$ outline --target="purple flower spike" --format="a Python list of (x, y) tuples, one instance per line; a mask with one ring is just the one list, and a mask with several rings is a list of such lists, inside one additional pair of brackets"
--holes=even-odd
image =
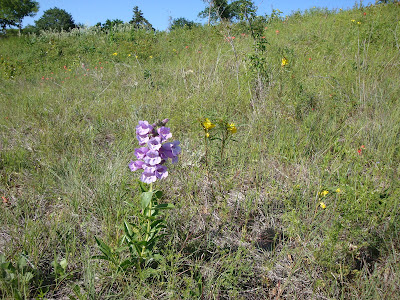
[(169, 127), (164, 127), (169, 120), (167, 118), (152, 125), (151, 125), (146, 121), (139, 121), (139, 125), (136, 128), (136, 133), (139, 144), (143, 147), (136, 148), (134, 153), (138, 161), (130, 161), (129, 166), (131, 171), (143, 170), (140, 180), (145, 183), (149, 184), (154, 182), (158, 179), (165, 179), (168, 175), (167, 167), (163, 164), (170, 158), (174, 164), (178, 161), (178, 155), (181, 153), (180, 142), (176, 141), (167, 143), (166, 141), (172, 137)]
[(160, 137), (162, 142), (166, 141), (167, 140), (172, 137), (172, 134), (170, 132), (170, 128), (166, 127), (159, 127), (157, 131)]

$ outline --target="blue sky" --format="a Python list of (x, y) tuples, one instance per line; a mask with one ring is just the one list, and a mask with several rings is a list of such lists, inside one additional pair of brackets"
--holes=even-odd
[[(130, 21), (133, 15), (132, 11), (134, 6), (138, 6), (143, 13), (144, 17), (158, 30), (167, 30), (170, 18), (175, 18), (184, 17), (189, 20), (195, 21), (200, 23), (205, 21), (197, 17), (198, 13), (204, 9), (207, 5), (201, 0), (121, 0), (117, 1), (101, 0), (94, 1), (78, 0), (35, 0), (39, 2), (40, 10), (34, 18), (28, 17), (24, 18), (23, 22), (23, 26), (30, 24), (34, 25), (34, 21), (40, 18), (45, 10), (56, 7), (63, 9), (70, 13), (76, 23), (81, 23), (90, 26), (92, 26), (99, 22), (103, 23), (108, 19), (120, 19), (125, 22)], [(354, 4), (360, 2), (353, 0), (305, 0), (301, 1), (291, 0), (256, 0), (254, 2), (258, 8), (258, 15), (271, 14), (272, 8), (281, 10), (285, 15), (289, 15), (292, 11), (303, 10), (314, 7), (326, 7), (330, 9), (340, 8), (345, 9), (352, 8)], [(364, 1), (363, 5), (367, 5), (370, 2)]]

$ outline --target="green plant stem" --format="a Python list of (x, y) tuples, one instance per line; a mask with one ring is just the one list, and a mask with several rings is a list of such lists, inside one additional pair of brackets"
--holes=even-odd
[[(150, 234), (151, 220), (151, 215), (152, 211), (151, 208), (153, 204), (152, 201), (150, 201), (147, 208), (148, 210), (148, 215), (146, 216), (147, 220), (147, 227), (146, 231), (145, 238), (144, 240), (147, 242), (149, 238)], [(145, 254), (146, 245), (143, 245), (142, 247), (142, 251), (140, 256), (143, 258)], [(150, 187), (149, 192), (153, 192), (152, 182), (151, 184), (150, 182)], [(143, 214), (144, 216), (145, 212), (146, 209), (143, 210)]]

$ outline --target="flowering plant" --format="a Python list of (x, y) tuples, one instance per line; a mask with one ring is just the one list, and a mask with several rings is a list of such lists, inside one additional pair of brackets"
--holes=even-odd
[[(94, 258), (107, 260), (116, 266), (118, 270), (125, 270), (131, 266), (139, 269), (158, 257), (154, 252), (154, 248), (158, 239), (162, 236), (161, 230), (165, 227), (163, 218), (159, 216), (161, 210), (174, 208), (174, 205), (167, 203), (158, 203), (162, 196), (162, 192), (153, 190), (153, 183), (158, 179), (165, 179), (168, 175), (167, 167), (164, 165), (170, 158), (172, 163), (176, 163), (181, 150), (179, 141), (167, 142), (172, 136), (169, 128), (165, 127), (168, 119), (156, 123), (151, 125), (146, 121), (139, 121), (139, 125), (136, 128), (136, 136), (141, 147), (135, 149), (136, 161), (130, 160), (129, 167), (131, 171), (143, 170), (140, 180), (148, 185), (140, 184), (141, 189), (140, 204), (141, 211), (136, 217), (136, 222), (123, 221), (124, 234), (120, 242), (120, 247), (114, 250), (100, 239), (94, 237), (103, 255), (94, 256)], [(124, 259), (120, 254), (129, 249), (129, 257)], [(128, 202), (126, 203), (135, 208), (136, 206)]]

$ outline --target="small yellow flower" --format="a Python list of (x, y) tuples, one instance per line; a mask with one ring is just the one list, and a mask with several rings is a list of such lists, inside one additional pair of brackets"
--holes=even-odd
[(284, 57), (283, 57), (281, 61), (281, 66), (283, 67), (287, 65), (288, 63), (288, 59)]
[(227, 125), (227, 129), (231, 134), (232, 132), (232, 134), (237, 132), (237, 129), (234, 123), (228, 123)]
[(116, 52), (115, 52), (111, 55), (116, 56), (119, 54)]
[(135, 55), (135, 58), (138, 59), (138, 57), (139, 56)]
[(360, 25), (361, 23), (362, 22), (358, 21), (357, 24)]
[(341, 191), (339, 187), (337, 190), (336, 188), (336, 193), (341, 193)]
[(132, 56), (130, 55), (132, 54), (128, 54), (128, 57)]
[(214, 125), (207, 117), (203, 123), (202, 121), (202, 125), (205, 130), (209, 130), (215, 127), (215, 123)]
[(353, 19), (350, 21), (354, 23), (357, 22)]
[(152, 59), (154, 57), (150, 55), (149, 58)]
[(325, 190), (321, 192), (320, 193), (321, 198), (322, 197), (326, 196), (329, 192), (330, 191)]
[(205, 135), (207, 139), (208, 137), (209, 139), (210, 135), (207, 131)]
[(324, 202), (320, 202), (319, 205), (322, 209), (325, 209), (326, 208), (326, 204)]

